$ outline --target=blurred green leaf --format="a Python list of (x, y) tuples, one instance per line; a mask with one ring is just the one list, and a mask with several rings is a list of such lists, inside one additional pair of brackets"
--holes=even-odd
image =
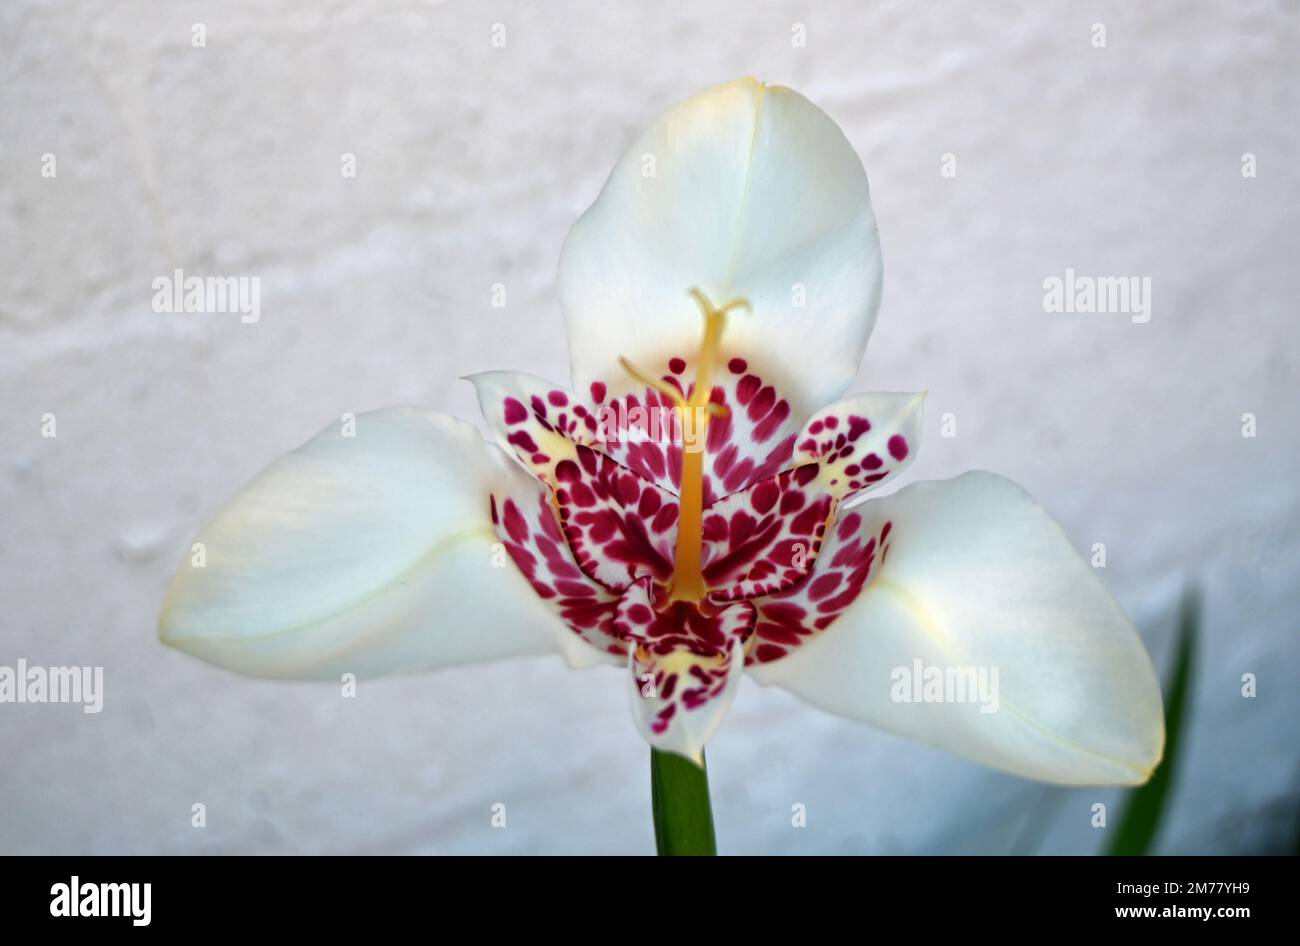
[(1187, 698), (1193, 674), (1194, 659), (1200, 622), (1200, 595), (1195, 587), (1185, 589), (1179, 611), (1176, 650), (1171, 677), (1166, 683), (1165, 725), (1166, 739), (1164, 758), (1149, 781), (1131, 794), (1129, 803), (1107, 854), (1111, 856), (1141, 856), (1148, 853), (1156, 836), (1176, 770), (1187, 716)]

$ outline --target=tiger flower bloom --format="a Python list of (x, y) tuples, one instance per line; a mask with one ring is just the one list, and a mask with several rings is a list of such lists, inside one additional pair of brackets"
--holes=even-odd
[[(334, 424), (257, 476), (203, 529), (204, 567), (183, 566), (170, 585), (161, 617), (162, 641), (212, 663), (259, 677), (336, 680), (418, 672), (504, 657), (560, 653), (574, 669), (607, 663), (623, 669), (637, 727), (654, 748), (697, 760), (724, 717), (744, 672), (823, 708), (1021, 776), (1062, 784), (1137, 784), (1148, 779), (1165, 740), (1159, 686), (1136, 630), (1055, 522), (1016, 484), (984, 471), (916, 485), (849, 508), (848, 501), (901, 475), (920, 448), (923, 396), (901, 393), (843, 394), (856, 375), (880, 300), (882, 264), (866, 173), (838, 125), (799, 93), (745, 79), (708, 90), (669, 110), (629, 148), (564, 244), (557, 277), (572, 359), (571, 389), (523, 373), (491, 372), (471, 377), (495, 444), (453, 417), (405, 406), (359, 415), (351, 437)], [(899, 668), (993, 669), (997, 702), (900, 697)]]

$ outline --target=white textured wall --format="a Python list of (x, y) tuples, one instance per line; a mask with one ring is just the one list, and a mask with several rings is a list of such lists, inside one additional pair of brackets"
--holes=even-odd
[[(409, 401), (477, 418), (464, 373), (501, 366), (567, 379), (566, 347), (552, 278), (561, 241), (635, 131), (686, 94), (743, 73), (800, 88), (839, 121), (869, 168), (887, 263), (883, 310), (859, 379), (861, 388), (929, 389), (927, 440), (909, 478), (934, 478), (981, 466), (1019, 479), (1060, 518), (1078, 547), (1107, 543), (1106, 581), (1139, 623), (1161, 670), (1168, 666), (1169, 612), (1186, 575), (1205, 583), (1208, 625), (1184, 769), (1163, 851), (1261, 851), (1293, 837), (1300, 765), (1300, 488), (1296, 487), (1300, 273), (1300, 32), (1295, 1), (1211, 4), (503, 3), (53, 3), (7, 0), (0, 8), (0, 663), (103, 664), (107, 705), (98, 717), (69, 706), (0, 705), (0, 852), (651, 851), (646, 750), (629, 721), (623, 677), (611, 670), (572, 673), (551, 658), (364, 685), (354, 701), (328, 687), (246, 681), (159, 646), (153, 624), (169, 576), (198, 527), (248, 476), (340, 414)], [(1115, 792), (1047, 790), (833, 718), (748, 682), (710, 752), (721, 848), (733, 852), (1032, 850), (1072, 851), (1098, 848), (1088, 806)], [(151, 279), (174, 269), (262, 277), (262, 321), (243, 326), (236, 315), (161, 315), (151, 311)], [(1153, 278), (1153, 318), (1043, 313), (1041, 280), (1065, 270)], [(509, 828), (489, 828), (489, 805), (507, 803)], [(1241, 699), (1239, 677), (1258, 673), (1259, 697)], [(808, 805), (808, 828), (789, 827), (791, 803)], [(508, 284), (509, 307), (489, 306), (493, 282)], [(340, 153), (357, 154), (358, 177), (339, 175)], [(194, 802), (208, 805), (208, 828), (189, 827)], [(943, 412), (957, 415), (958, 437), (938, 436)], [(957, 155), (958, 177), (939, 176), (942, 153)], [(39, 436), (43, 413), (57, 415), (57, 439)], [(1241, 437), (1242, 413), (1258, 416), (1258, 437)], [(1258, 178), (1242, 178), (1242, 153), (1257, 155)], [(507, 24), (507, 48), (489, 45), (494, 22)], [(192, 23), (207, 25), (207, 48), (191, 47)], [(1106, 24), (1107, 48), (1090, 45), (1094, 22)], [(794, 23), (806, 24), (807, 48), (791, 47)], [(57, 178), (40, 175), (45, 152), (57, 156)]]

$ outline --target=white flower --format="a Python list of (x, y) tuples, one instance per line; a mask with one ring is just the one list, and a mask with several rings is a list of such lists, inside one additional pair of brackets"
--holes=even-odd
[[(507, 656), (561, 652), (574, 667), (613, 662), (627, 668), (635, 718), (653, 746), (695, 758), (720, 723), (744, 670), (822, 707), (1020, 775), (1065, 784), (1140, 783), (1149, 776), (1164, 746), (1161, 700), (1150, 662), (1130, 622), (1053, 520), (1017, 485), (986, 472), (919, 484), (847, 510), (843, 502), (904, 470), (919, 448), (922, 396), (867, 393), (836, 402), (856, 373), (879, 304), (881, 261), (866, 174), (833, 121), (794, 91), (742, 79), (704, 92), (669, 111), (629, 149), (565, 244), (558, 278), (574, 365), (571, 391), (526, 374), (490, 373), (472, 378), (498, 447), (456, 419), (407, 407), (361, 415), (352, 438), (332, 426), (267, 469), (232, 500), (203, 531), (204, 567), (182, 566), (167, 596), (161, 623), (163, 641), (223, 667), (258, 676), (324, 679), (422, 671)], [(920, 702), (898, 692), (899, 672), (924, 666), (959, 682), (978, 669), (995, 675), (996, 706), (937, 689)]]

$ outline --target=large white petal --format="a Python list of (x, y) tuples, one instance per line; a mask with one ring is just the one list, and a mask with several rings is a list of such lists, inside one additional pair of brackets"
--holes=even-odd
[(629, 387), (618, 356), (652, 371), (672, 357), (694, 357), (700, 341), (701, 313), (687, 291), (697, 286), (719, 306), (740, 295), (750, 300), (754, 311), (731, 313), (722, 341), (722, 361), (740, 357), (790, 401), (799, 419), (841, 395), (856, 374), (875, 316), (881, 291), (882, 265), (866, 175), (860, 160), (839, 128), (826, 114), (793, 90), (742, 79), (703, 92), (669, 110), (624, 153), (594, 204), (573, 227), (565, 243), (559, 269), (559, 291), (567, 322), (576, 389), (586, 391), (592, 382), (606, 383), (614, 393)]
[(201, 532), (202, 558), (190, 556), (173, 579), (160, 619), (162, 641), (222, 667), (257, 676), (334, 680), (347, 671), (361, 676), (415, 672), (480, 660), (559, 651), (558, 635), (572, 635), (545, 607), (504, 551), (490, 518), (491, 491), (536, 494), (545, 489), (470, 426), (447, 416), (410, 408), (397, 408), (358, 415), (352, 437), (337, 422), (267, 468), (230, 501)]
[[(858, 506), (866, 534), (878, 534), (886, 521), (892, 523), (887, 557), (863, 592), (831, 626), (780, 659), (751, 669), (760, 682), (779, 684), (815, 705), (946, 749), (964, 757), (1023, 776), (1063, 784), (1137, 784), (1146, 780), (1162, 755), (1164, 735), (1160, 690), (1148, 656), (1132, 624), (1056, 523), (1016, 484), (988, 473), (972, 472), (953, 480), (915, 484), (890, 497)], [(917, 659), (924, 668), (997, 670), (997, 710), (984, 713), (979, 702), (904, 702)]]

